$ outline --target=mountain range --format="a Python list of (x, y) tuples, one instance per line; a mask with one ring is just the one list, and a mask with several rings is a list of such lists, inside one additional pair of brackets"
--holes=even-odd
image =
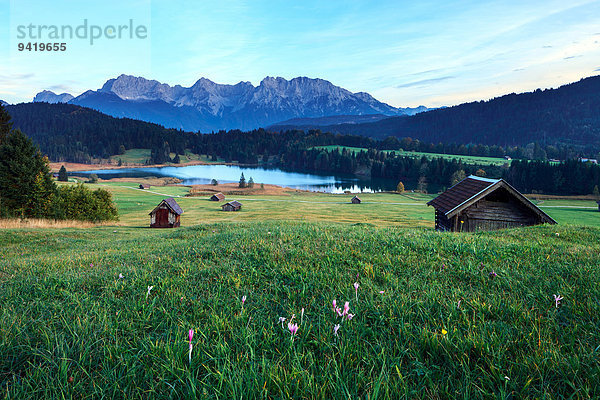
[(67, 93), (57, 94), (46, 90), (35, 95), (34, 102), (67, 103), (88, 107), (116, 117), (126, 117), (160, 124), (169, 128), (206, 132), (230, 129), (248, 130), (295, 118), (312, 118), (316, 117), (377, 115), (390, 116), (411, 115), (428, 109), (422, 106), (417, 108), (397, 108), (381, 102), (364, 92), (352, 93), (325, 80), (300, 77), (289, 80), (279, 77), (265, 77), (256, 88), (249, 82), (241, 82), (234, 85), (218, 84), (204, 78), (199, 79), (192, 87), (173, 86), (153, 80), (121, 74), (118, 78), (108, 80), (99, 90), (89, 90), (75, 97)]

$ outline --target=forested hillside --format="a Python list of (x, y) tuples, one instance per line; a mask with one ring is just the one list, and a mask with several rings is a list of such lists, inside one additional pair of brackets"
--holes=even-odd
[[(505, 147), (517, 145), (521, 146), (537, 142), (543, 145), (574, 145), (582, 148), (593, 147), (597, 152), (600, 147), (600, 76), (595, 76), (555, 89), (541, 90), (520, 94), (511, 94), (490, 100), (468, 103), (418, 114), (410, 117), (393, 117), (370, 123), (321, 126), (321, 130), (349, 134), (359, 134), (382, 139), (388, 136), (407, 137), (433, 143), (445, 143), (497, 145)], [(297, 125), (285, 128), (307, 129), (310, 127)]]
[(114, 118), (91, 109), (69, 104), (25, 103), (6, 107), (13, 120), (14, 127), (22, 130), (38, 144), (43, 152), (52, 160), (61, 161), (87, 162), (93, 157), (101, 157), (106, 158), (111, 155), (119, 154), (120, 146), (127, 148), (151, 148), (161, 145), (167, 138), (172, 148), (184, 148), (190, 135), (176, 130), (169, 130), (155, 124), (124, 118)]

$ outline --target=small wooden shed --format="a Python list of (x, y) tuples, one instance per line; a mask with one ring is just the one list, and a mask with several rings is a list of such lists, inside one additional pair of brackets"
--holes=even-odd
[(183, 213), (183, 211), (174, 198), (168, 198), (161, 201), (157, 207), (149, 214), (151, 218), (150, 227), (153, 228), (174, 228), (180, 226), (180, 217)]
[(361, 203), (361, 199), (359, 197), (355, 196), (351, 199), (351, 203), (354, 204), (359, 204)]
[(223, 201), (225, 199), (225, 195), (224, 194), (219, 192), (211, 196), (210, 199), (212, 201)]
[(149, 189), (150, 187), (150, 185), (146, 184), (140, 184), (139, 187), (139, 189)]
[(222, 205), (222, 211), (239, 211), (242, 207), (242, 203), (241, 203), (237, 201), (231, 201), (233, 202), (229, 202)]
[(446, 231), (459, 231), (470, 232), (482, 230), (493, 230), (541, 224), (545, 223), (556, 224), (554, 220), (531, 202), (503, 179), (488, 179), (475, 176), (469, 176), (426, 204), (435, 207), (435, 226), (437, 230)]

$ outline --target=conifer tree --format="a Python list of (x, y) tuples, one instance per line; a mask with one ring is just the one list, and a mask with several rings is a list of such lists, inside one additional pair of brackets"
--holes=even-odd
[(58, 181), (65, 182), (69, 181), (68, 180), (68, 174), (66, 169), (64, 165), (62, 165), (59, 171), (58, 176)]
[[(48, 159), (42, 155), (32, 141), (19, 130), (9, 130), (0, 143), (0, 195), (4, 215), (41, 218), (48, 216), (50, 212), (49, 205), (56, 191), (56, 187), (51, 177)], [(6, 121), (0, 125), (1, 132), (6, 130)]]

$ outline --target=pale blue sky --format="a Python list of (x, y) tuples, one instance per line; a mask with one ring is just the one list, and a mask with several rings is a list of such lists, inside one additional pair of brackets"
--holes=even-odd
[[(289, 79), (298, 76), (319, 77), (355, 92), (365, 91), (394, 106), (439, 106), (489, 98), (503, 94), (557, 86), (600, 73), (600, 1), (579, 0), (433, 1), (312, 1), (166, 1), (150, 0), (87, 2), (79, 0), (0, 0), (0, 98), (10, 102), (30, 101), (37, 92), (45, 89), (77, 95), (88, 89), (97, 89), (108, 79), (123, 73), (155, 79), (165, 83), (190, 86), (202, 76), (219, 83), (251, 82), (256, 85), (266, 76), (281, 76)], [(68, 48), (64, 54), (17, 52), (17, 43), (31, 41), (17, 39), (17, 26), (22, 25), (81, 25), (84, 19), (98, 26), (128, 24), (130, 19), (149, 28), (148, 39), (100, 39), (92, 46), (84, 39), (66, 40)]]

